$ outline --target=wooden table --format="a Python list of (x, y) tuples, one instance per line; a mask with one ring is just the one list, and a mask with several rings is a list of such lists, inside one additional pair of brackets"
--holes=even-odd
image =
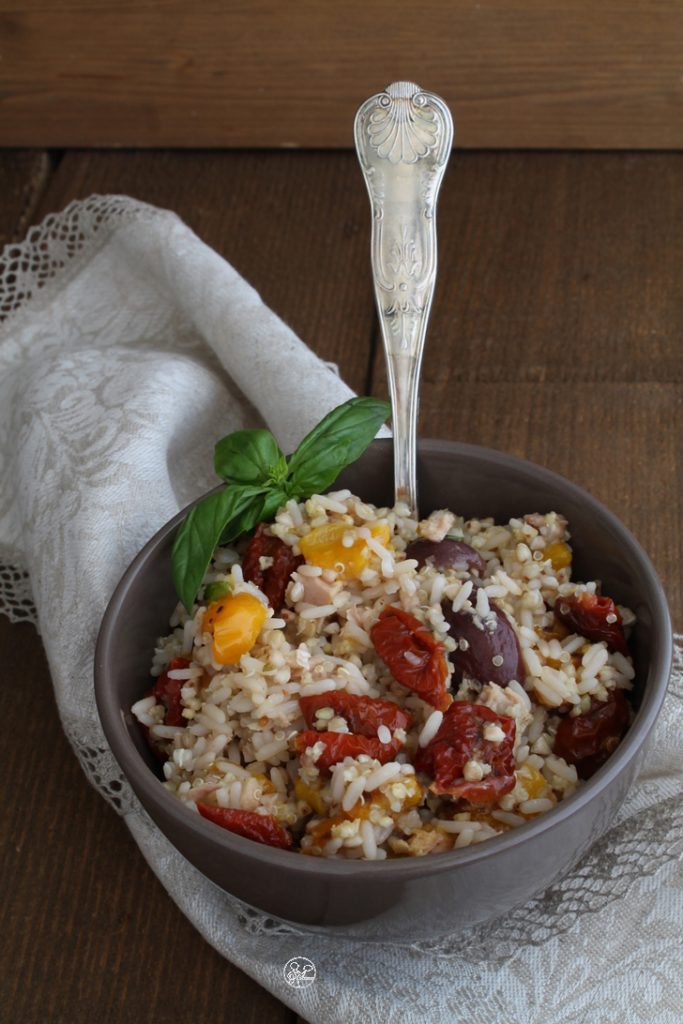
[[(683, 363), (683, 153), (469, 152), (455, 155), (443, 186), (440, 211), (440, 273), (423, 377), (421, 434), (480, 443), (523, 455), (572, 478), (610, 506), (642, 541), (663, 577), (677, 630), (683, 628), (681, 522)], [(0, 905), (0, 1018), (13, 1023), (83, 1024), (90, 1022), (283, 1024), (295, 1015), (204, 943), (149, 871), (123, 825), (87, 783), (60, 729), (41, 643), (29, 624), (11, 625), (0, 616), (4, 688), (4, 826), (0, 871), (6, 890)], [(386, 394), (370, 281), (368, 203), (354, 157), (349, 152), (5, 152), (0, 154), (0, 241), (19, 240), (29, 226), (74, 198), (97, 192), (122, 192), (174, 210), (260, 290), (263, 297), (323, 358), (336, 361), (349, 384), (362, 393)]]

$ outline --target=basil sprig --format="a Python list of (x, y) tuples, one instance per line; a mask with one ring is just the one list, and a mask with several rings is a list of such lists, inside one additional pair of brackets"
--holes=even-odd
[(272, 434), (266, 430), (244, 430), (229, 434), (215, 445), (214, 468), (227, 485), (211, 494), (193, 507), (179, 529), (172, 550), (172, 572), (175, 588), (185, 608), (190, 612), (217, 544), (229, 544), (261, 522), (270, 521), (281, 506), (291, 498), (302, 500), (329, 487), (343, 469), (362, 454), (390, 413), (389, 403), (369, 397), (358, 397), (349, 400), (333, 410), (307, 435), (289, 458), (285, 457)]

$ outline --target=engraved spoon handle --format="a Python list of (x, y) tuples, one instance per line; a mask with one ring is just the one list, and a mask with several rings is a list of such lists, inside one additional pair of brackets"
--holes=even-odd
[(416, 444), (419, 376), (426, 331), (435, 284), (437, 264), (435, 211), (438, 193), (452, 145), (453, 129), (451, 114), (442, 99), (410, 82), (396, 82), (364, 102), (356, 114), (354, 129), (356, 149), (369, 194), (372, 211), (371, 261), (378, 312), (385, 350), (393, 413), (395, 497), (417, 515)]

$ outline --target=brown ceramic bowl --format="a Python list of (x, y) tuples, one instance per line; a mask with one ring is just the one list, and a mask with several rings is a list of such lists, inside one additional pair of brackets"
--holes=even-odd
[[(593, 778), (550, 812), (495, 839), (460, 850), (424, 858), (366, 862), (313, 858), (260, 845), (220, 829), (190, 812), (161, 785), (156, 767), (129, 709), (150, 684), (148, 671), (156, 637), (164, 634), (176, 600), (171, 580), (170, 553), (174, 533), (184, 514), (178, 515), (154, 536), (127, 570), (108, 606), (98, 640), (95, 665), (96, 696), (102, 723), (113, 752), (144, 807), (176, 848), (213, 882), (249, 904), (287, 920), (372, 939), (431, 937), (491, 919), (542, 891), (569, 870), (605, 830), (637, 772), (665, 694), (672, 654), (670, 618), (661, 585), (647, 556), (619, 520), (589, 494), (554, 473), (510, 455), (478, 447), (439, 441), (423, 441), (419, 446), (418, 474), (422, 512), (447, 506), (467, 517), (493, 516), (500, 521), (529, 512), (557, 510), (569, 519), (574, 551), (574, 579), (601, 579), (606, 593), (635, 611), (637, 618), (632, 645), (636, 665), (635, 720), (620, 746)], [(371, 502), (388, 505), (392, 499), (392, 442), (376, 440), (358, 462), (344, 472), (334, 487), (347, 486)]]

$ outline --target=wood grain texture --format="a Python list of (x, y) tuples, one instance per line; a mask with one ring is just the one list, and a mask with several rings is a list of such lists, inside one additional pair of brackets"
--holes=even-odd
[(365, 391), (369, 373), (374, 325), (374, 302), (369, 270), (369, 218), (367, 198), (355, 157), (349, 153), (230, 153), (132, 152), (128, 153), (66, 152), (43, 197), (36, 218), (62, 208), (70, 200), (96, 193), (120, 192), (175, 211), (208, 244), (217, 249), (259, 291), (263, 299), (323, 358), (342, 365), (344, 378), (355, 390)]
[(32, 220), (38, 202), (49, 177), (50, 169), (50, 158), (45, 151), (3, 151), (0, 161), (0, 248), (7, 244), (21, 239)]
[[(438, 202), (439, 274), (425, 357), (425, 383), (483, 381), (564, 381), (575, 389), (583, 381), (683, 381), (683, 231), (683, 154), (453, 153)], [(383, 354), (378, 352), (375, 371), (383, 373)]]
[(352, 118), (360, 101), (395, 79), (411, 79), (443, 95), (456, 113), (459, 144), (466, 147), (669, 148), (683, 146), (683, 86), (680, 55), (683, 38), (683, 10), (677, 0), (604, 0), (599, 5), (590, 0), (527, 0), (521, 5), (502, 0), (410, 3), (406, 0), (349, 0), (335, 5), (309, 0), (284, 5), (276, 0), (196, 0), (145, 0), (114, 3), (110, 0), (71, 0), (49, 4), (44, 0), (0, 0), (0, 33), (4, 44), (0, 69), (0, 132), (6, 145), (192, 147), (350, 146)]
[(170, 1024), (186, 1021), (200, 1024), (289, 1024), (295, 1015), (210, 948), (177, 909), (145, 864), (123, 824), (87, 783), (59, 725), (44, 654), (34, 629), (29, 624), (13, 625), (0, 616), (0, 648), (3, 653), (3, 692), (22, 694), (22, 700), (5, 700), (3, 761), (9, 782), (1, 793), (3, 827), (0, 842), (0, 876), (4, 881), (0, 914), (0, 1021), (11, 1024), (88, 1024), (92, 1022)]

